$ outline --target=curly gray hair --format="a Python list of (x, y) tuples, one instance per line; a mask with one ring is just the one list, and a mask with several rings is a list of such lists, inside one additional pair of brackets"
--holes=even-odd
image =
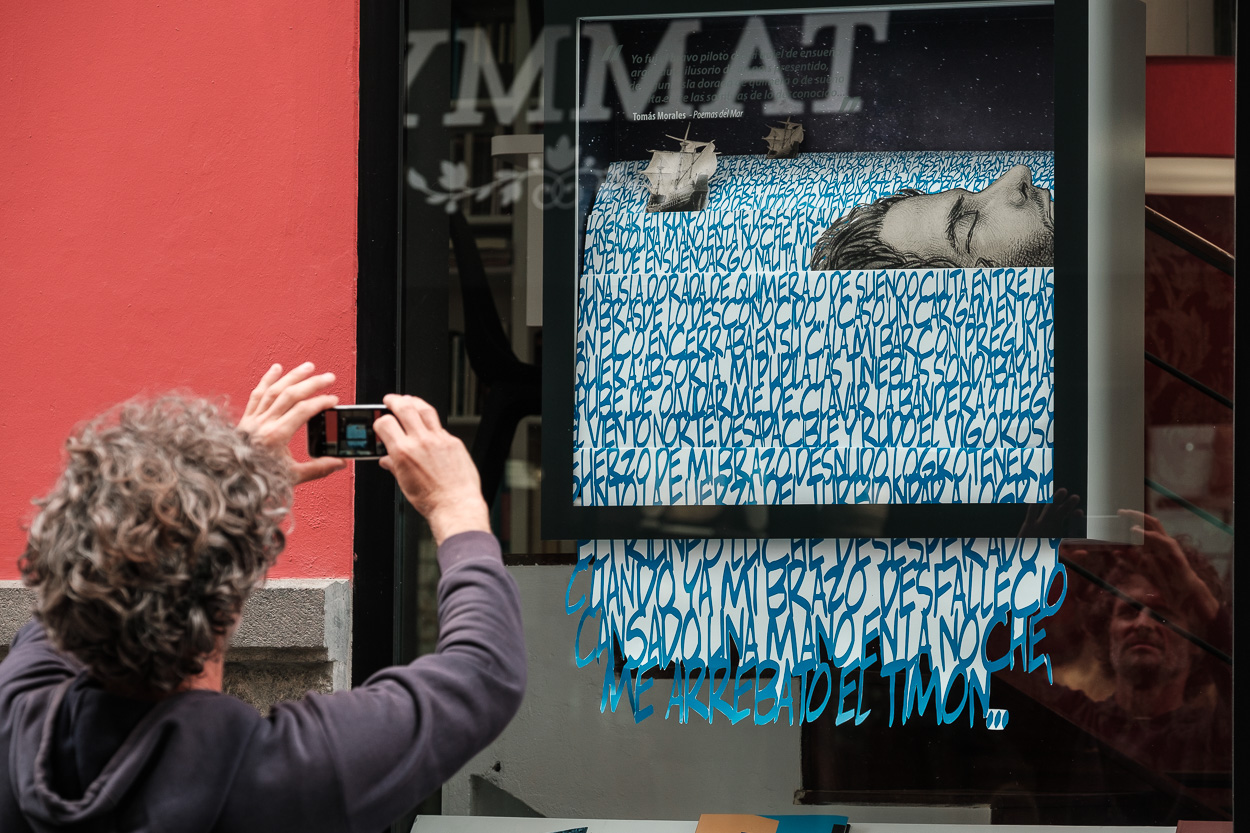
[(292, 498), (292, 477), (286, 458), (251, 443), (213, 404), (205, 400), (169, 394), (148, 402), (134, 401), (122, 404), (80, 427), (66, 443), (67, 464), (51, 493), (36, 502), (42, 509), (30, 526), (27, 547), (19, 562), (25, 583), (36, 592), (36, 615), (57, 647), (75, 656), (110, 689), (134, 695), (160, 697), (200, 672), (284, 547), (283, 525)]

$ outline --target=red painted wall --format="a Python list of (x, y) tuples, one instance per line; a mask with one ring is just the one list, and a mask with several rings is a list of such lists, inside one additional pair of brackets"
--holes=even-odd
[[(0, 2), (0, 461), (0, 579), (15, 578), (34, 496), (47, 492), (59, 471), (61, 442), (77, 422), (135, 394), (183, 387), (202, 394), (227, 394), (237, 414), (256, 379), (275, 360), (292, 366), (306, 358), (339, 375), (334, 392), (353, 402), (355, 353), (358, 5), (327, 0), (216, 0), (210, 3), (163, 3), (113, 0), (101, 3)], [(274, 577), (338, 577), (350, 575), (352, 559), (352, 479), (348, 471), (297, 491), (294, 531)]]

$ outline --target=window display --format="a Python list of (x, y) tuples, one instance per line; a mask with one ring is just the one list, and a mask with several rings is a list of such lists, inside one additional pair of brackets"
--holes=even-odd
[[(493, 517), (522, 597), (530, 666), (526, 705), (512, 726), (442, 791), (442, 812), (464, 816), (550, 816), (552, 830), (581, 827), (590, 819), (684, 819), (689, 830), (702, 813), (846, 812), (854, 822), (1161, 824), (1228, 811), (1231, 515), (1208, 492), (1231, 495), (1230, 428), (1194, 413), (1184, 394), (1141, 396), (1141, 320), (1176, 340), (1147, 350), (1231, 392), (1231, 304), (1189, 307), (1198, 292), (1232, 291), (1210, 278), (1183, 282), (1169, 263), (1166, 299), (1141, 315), (1140, 186), (1100, 174), (1141, 164), (1131, 98), (1095, 84), (1096, 72), (1140, 65), (1140, 4), (943, 3), (768, 9), (747, 3), (471, 1), (409, 5), (405, 179), (409, 251), (411, 367), (446, 395), (447, 424), (500, 461)], [(521, 422), (488, 419), (487, 398), (525, 390)], [(481, 345), (509, 347), (520, 362), (486, 374)], [(431, 611), (436, 577), (415, 547), (417, 582)], [(1094, 517), (1111, 519), (1139, 541), (1110, 543)], [(1143, 455), (1141, 403), (1160, 415)], [(1103, 336), (1121, 325), (1122, 354), (1102, 352)], [(1119, 439), (1137, 469), (1097, 449)], [(1094, 18), (1107, 8), (1128, 14), (1096, 32)], [(425, 287), (446, 261), (446, 297)], [(482, 322), (498, 319), (504, 336), (483, 339)], [(430, 361), (429, 343), (447, 346), (446, 362)]]
[(579, 181), (574, 266), (572, 433), (556, 426), (551, 433), (572, 458), (569, 487), (549, 511), (559, 535), (603, 537), (605, 519), (675, 530), (692, 523), (719, 534), (1013, 535), (1023, 521), (1023, 505), (1051, 503), (1057, 486), (1079, 494), (1079, 470), (1056, 474), (1056, 443), (1078, 452), (1085, 440), (1079, 411), (1056, 420), (1056, 326), (1075, 335), (1081, 318), (1056, 323), (1053, 11), (1048, 5), (1027, 5), (580, 19), (577, 141)]

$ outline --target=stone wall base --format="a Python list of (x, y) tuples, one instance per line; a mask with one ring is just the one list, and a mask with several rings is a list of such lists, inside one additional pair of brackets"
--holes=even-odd
[[(245, 605), (243, 617), (227, 654), (224, 689), (265, 713), (276, 702), (298, 698), (308, 691), (329, 692), (351, 687), (351, 587), (348, 579), (277, 579), (267, 582)], [(6, 655), (16, 631), (30, 618), (34, 595), (18, 581), (0, 581), (0, 660)]]

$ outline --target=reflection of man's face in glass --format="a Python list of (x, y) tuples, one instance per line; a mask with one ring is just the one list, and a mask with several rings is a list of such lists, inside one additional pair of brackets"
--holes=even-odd
[(947, 262), (966, 268), (980, 266), (1047, 266), (1053, 264), (1053, 201), (1048, 190), (1033, 186), (1030, 168), (1018, 164), (980, 192), (953, 189), (934, 194), (921, 194), (898, 200), (885, 213), (880, 232), (880, 241), (898, 252), (913, 253), (926, 262), (940, 263)]
[[(1163, 685), (1173, 680), (1188, 678), (1191, 662), (1191, 647), (1187, 641), (1153, 617), (1151, 613), (1120, 598), (1113, 607), (1110, 628), (1110, 661), (1117, 678), (1137, 687), (1154, 684)], [(1180, 627), (1187, 628), (1187, 624), (1150, 581), (1135, 575), (1120, 585), (1120, 589), (1132, 598), (1155, 611)]]

